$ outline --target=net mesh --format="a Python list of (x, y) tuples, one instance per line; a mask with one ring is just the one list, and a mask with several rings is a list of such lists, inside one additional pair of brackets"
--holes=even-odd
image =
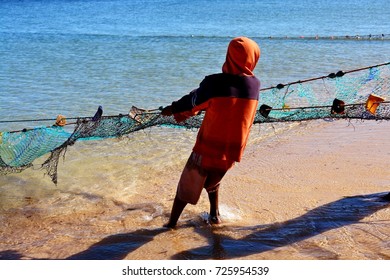
[[(390, 96), (389, 78), (390, 74), (390, 62), (379, 65), (373, 66), (347, 72), (332, 73), (326, 76), (291, 83), (261, 90), (258, 110), (253, 123), (286, 122), (329, 118), (340, 119), (390, 120), (390, 105), (387, 100)], [(202, 114), (193, 117), (181, 123), (176, 123), (173, 117), (166, 117), (161, 115), (159, 110), (145, 110), (132, 107), (129, 114), (112, 116), (102, 116), (101, 106), (93, 118), (76, 118), (73, 130), (69, 131), (63, 126), (38, 127), (20, 131), (0, 132), (0, 174), (4, 175), (11, 173), (20, 172), (33, 165), (34, 160), (46, 154), (50, 154), (42, 165), (54, 183), (57, 183), (57, 171), (59, 158), (65, 154), (66, 148), (80, 141), (122, 137), (133, 132), (156, 126), (166, 126), (192, 128), (199, 128), (203, 118)]]

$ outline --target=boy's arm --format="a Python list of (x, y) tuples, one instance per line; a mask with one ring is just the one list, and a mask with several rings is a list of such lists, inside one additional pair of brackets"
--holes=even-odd
[(198, 89), (195, 89), (188, 94), (184, 96), (180, 99), (176, 101), (172, 102), (172, 105), (166, 107), (162, 110), (161, 115), (168, 116), (173, 115), (177, 122), (181, 122), (187, 119), (192, 116), (196, 115), (200, 110), (204, 110), (207, 106), (201, 99), (198, 95)]
[(214, 90), (210, 87), (211, 83), (210, 84), (211, 76), (207, 76), (200, 84), (199, 88), (193, 90), (188, 94), (184, 96), (180, 99), (171, 103), (173, 104), (164, 108), (161, 114), (168, 116), (173, 115), (178, 123), (179, 122), (183, 121), (192, 116), (196, 115), (200, 111), (207, 109), (209, 101), (212, 97)]

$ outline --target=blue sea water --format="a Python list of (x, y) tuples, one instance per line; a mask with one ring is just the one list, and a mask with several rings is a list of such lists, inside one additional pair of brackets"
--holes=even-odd
[[(148, 108), (154, 108), (167, 104), (195, 88), (205, 75), (221, 71), (227, 45), (232, 37), (246, 35), (258, 42), (262, 50), (262, 55), (255, 74), (261, 79), (263, 87), (326, 74), (339, 70), (347, 70), (388, 61), (390, 56), (390, 42), (386, 40), (328, 40), (329, 36), (381, 35), (390, 36), (390, 2), (385, 0), (367, 2), (358, 0), (340, 1), (310, 0), (264, 1), (226, 1), (122, 0), (1, 0), (0, 8), (0, 120), (51, 118), (61, 113), (67, 116), (91, 116), (100, 104), (107, 114), (127, 113), (131, 105)], [(0, 130), (8, 130), (24, 124), (0, 124)], [(322, 39), (318, 40), (306, 39), (317, 35)]]
[[(252, 38), (261, 46), (261, 58), (255, 72), (264, 87), (325, 75), (340, 70), (348, 70), (388, 62), (390, 57), (390, 1), (334, 0), (159, 0), (0, 0), (0, 132), (53, 123), (30, 122), (12, 123), (1, 121), (48, 118), (55, 118), (59, 113), (67, 117), (92, 116), (100, 104), (106, 116), (127, 113), (132, 105), (145, 108), (155, 108), (169, 104), (198, 86), (204, 76), (221, 71), (229, 41), (234, 37), (244, 35)], [(147, 245), (142, 252), (143, 239), (152, 240), (156, 236), (138, 230), (150, 227), (161, 227), (171, 206), (178, 178), (196, 137), (196, 131), (159, 128), (129, 135), (127, 139), (78, 142), (67, 151), (66, 160), (60, 162), (58, 169), (58, 186), (54, 185), (39, 167), (46, 156), (21, 174), (0, 175), (0, 218), (3, 226), (0, 241), (0, 258), (65, 258), (102, 239), (104, 253), (111, 252), (119, 254), (129, 246), (140, 249), (127, 258), (166, 258), (198, 244), (211, 233), (206, 229), (204, 238), (197, 235), (189, 229), (160, 238), (153, 244), (153, 253)], [(327, 257), (337, 258), (339, 254), (329, 255), (328, 241), (319, 238), (303, 248), (295, 247), (286, 253), (280, 249), (282, 258), (316, 258), (323, 253)], [(239, 202), (222, 202), (224, 216), (231, 224), (238, 219), (237, 226), (242, 227)], [(279, 224), (278, 213), (267, 220), (260, 221), (250, 216), (260, 211), (267, 214), (257, 203), (244, 215), (246, 224), (251, 226), (264, 222)], [(361, 245), (378, 238), (355, 240), (348, 235), (347, 258), (359, 258)], [(198, 208), (192, 208), (183, 218), (189, 220), (199, 217)], [(254, 138), (267, 134), (265, 126), (253, 128)], [(241, 245), (229, 239), (227, 246), (234, 251), (243, 252)], [(238, 187), (253, 179), (244, 176), (235, 180)], [(372, 248), (373, 258), (382, 258), (380, 246)], [(268, 239), (276, 244), (285, 233), (280, 232)], [(134, 231), (135, 241), (119, 234)], [(297, 227), (306, 232), (308, 222), (303, 218), (304, 224), (297, 223)], [(288, 130), (295, 126), (273, 128), (272, 132)], [(272, 186), (258, 186), (261, 191), (272, 192)], [(277, 167), (277, 163), (264, 162), (264, 168)], [(367, 39), (370, 34), (376, 38), (384, 33), (384, 39)], [(235, 230), (233, 236), (242, 237), (245, 233)], [(217, 235), (214, 241), (218, 249), (221, 236)], [(332, 240), (337, 244), (340, 240), (337, 232)], [(122, 240), (117, 244), (115, 234)], [(248, 196), (237, 192), (237, 196)]]

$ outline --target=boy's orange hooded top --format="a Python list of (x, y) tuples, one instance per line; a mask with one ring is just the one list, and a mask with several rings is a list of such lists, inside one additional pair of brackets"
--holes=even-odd
[(205, 111), (204, 119), (198, 133), (196, 142), (193, 151), (198, 154), (207, 157), (223, 160), (240, 161), (247, 142), (250, 129), (253, 123), (257, 108), (260, 86), (260, 81), (254, 76), (253, 71), (260, 56), (260, 50), (257, 44), (249, 38), (243, 37), (238, 37), (231, 41), (227, 51), (226, 60), (222, 68), (223, 73), (207, 76), (201, 83), (199, 87), (177, 101), (172, 103), (172, 111), (177, 122), (180, 122), (196, 114), (200, 111)]

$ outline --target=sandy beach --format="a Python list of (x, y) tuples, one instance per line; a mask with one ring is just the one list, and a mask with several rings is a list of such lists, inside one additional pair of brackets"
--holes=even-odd
[[(203, 222), (207, 218), (208, 204), (207, 197), (204, 192), (198, 205), (186, 207), (176, 230), (168, 230), (162, 227), (168, 218), (180, 169), (164, 174), (159, 183), (153, 185), (141, 195), (132, 197), (125, 202), (91, 195), (87, 193), (79, 194), (79, 205), (76, 209), (59, 212), (59, 205), (66, 209), (68, 194), (55, 194), (57, 210), (52, 212), (48, 209), (41, 211), (39, 196), (24, 196), (24, 207), (2, 209), (0, 217), (0, 259), (258, 259), (362, 259), (367, 260), (390, 259), (390, 203), (380, 198), (390, 191), (390, 172), (388, 168), (390, 159), (390, 123), (373, 121), (320, 121), (298, 123), (297, 127), (286, 132), (276, 134), (266, 139), (250, 142), (241, 163), (237, 164), (224, 178), (220, 201), (223, 224), (211, 227)], [(261, 127), (254, 126), (252, 133), (261, 133)]]

